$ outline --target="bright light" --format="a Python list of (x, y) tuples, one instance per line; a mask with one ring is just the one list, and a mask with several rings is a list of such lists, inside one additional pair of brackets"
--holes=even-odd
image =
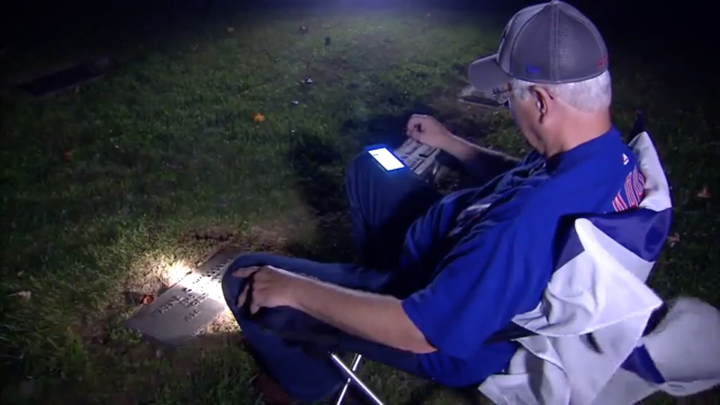
[(192, 272), (192, 268), (184, 261), (176, 261), (171, 264), (167, 265), (165, 269), (162, 272), (162, 276), (167, 285), (171, 286), (177, 283), (185, 277)]
[(370, 155), (378, 161), (386, 170), (390, 171), (402, 168), (404, 167), (404, 164), (387, 149), (385, 148), (377, 148), (369, 151)]
[(188, 261), (166, 256), (157, 252), (147, 252), (136, 260), (132, 265), (130, 272), (124, 286), (126, 290), (144, 294), (154, 294), (162, 288), (166, 288), (176, 284), (188, 274), (191, 273), (194, 266)]

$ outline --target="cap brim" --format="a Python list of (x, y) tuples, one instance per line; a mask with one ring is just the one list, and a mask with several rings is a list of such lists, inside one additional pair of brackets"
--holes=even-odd
[(470, 64), (468, 71), (468, 80), (475, 89), (483, 91), (490, 91), (501, 88), (511, 80), (511, 77), (501, 69), (497, 61), (497, 53), (480, 59)]

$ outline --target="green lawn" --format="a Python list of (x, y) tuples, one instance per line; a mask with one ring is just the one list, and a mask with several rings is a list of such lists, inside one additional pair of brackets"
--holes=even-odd
[[(11, 92), (2, 93), (0, 119), (1, 131), (2, 287), (0, 336), (6, 387), (2, 403), (183, 403), (252, 404), (256, 399), (247, 387), (253, 365), (238, 345), (237, 329), (225, 317), (187, 347), (173, 352), (150, 345), (123, 328), (122, 323), (137, 307), (126, 292), (151, 293), (177, 279), (178, 264), (193, 265), (213, 249), (227, 243), (326, 260), (351, 260), (342, 186), (344, 167), (365, 143), (401, 141), (403, 120), (413, 111), (431, 112), (458, 134), (516, 154), (527, 152), (507, 113), (473, 109), (456, 102), (468, 62), (495, 49), (503, 25), (458, 13), (369, 11), (362, 13), (223, 15), (223, 22), (201, 22), (169, 39), (126, 44), (116, 49), (121, 68), (115, 74), (48, 101), (33, 101)], [(717, 100), (705, 100), (701, 85), (674, 86), (670, 100), (666, 81), (644, 54), (625, 53), (622, 44), (612, 45), (617, 125), (629, 129), (636, 105), (649, 111), (651, 128), (672, 185), (676, 216), (673, 228), (681, 237), (660, 262), (651, 283), (665, 298), (687, 293), (720, 305), (717, 241), (720, 235), (717, 203), (695, 196), (704, 185), (720, 185), (720, 172), (714, 162), (719, 152)], [(404, 404), (413, 399), (432, 404), (464, 403), (459, 393), (436, 388), (372, 364), (362, 371), (390, 404)], [(257, 125), (251, 119), (256, 112), (266, 115), (266, 122)], [(300, 24), (309, 27), (308, 35), (298, 33)], [(29, 300), (13, 294), (30, 291)], [(326, 36), (333, 38), (330, 47), (323, 44)], [(309, 76), (313, 84), (299, 84)]]

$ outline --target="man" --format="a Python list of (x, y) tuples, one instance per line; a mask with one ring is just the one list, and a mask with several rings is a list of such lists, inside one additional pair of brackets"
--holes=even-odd
[(365, 154), (358, 156), (349, 168), (346, 185), (353, 223), (353, 232), (361, 264), (324, 264), (263, 254), (246, 255), (235, 260), (223, 281), (224, 294), (261, 368), (266, 372), (265, 382), (277, 382), (294, 400), (313, 401), (335, 394), (345, 379), (327, 357), (327, 351), (355, 352), (388, 365), (451, 387), (475, 385), (506, 368), (517, 347), (512, 342), (486, 343), (491, 336), (509, 325), (513, 317), (536, 308), (555, 267), (554, 238), (564, 218), (578, 214), (620, 211), (637, 205), (642, 198), (644, 181), (635, 157), (610, 120), (611, 87), (606, 46), (595, 26), (571, 5), (555, 1), (523, 9), (507, 24), (498, 54), (474, 62), (469, 69), (469, 81), (478, 89), (500, 89), (522, 133), (534, 151), (520, 161), (460, 140), (430, 116), (414, 115), (407, 124), (408, 136), (449, 152), (486, 183), (482, 187), (462, 190), (443, 197), (412, 176), (390, 177)]

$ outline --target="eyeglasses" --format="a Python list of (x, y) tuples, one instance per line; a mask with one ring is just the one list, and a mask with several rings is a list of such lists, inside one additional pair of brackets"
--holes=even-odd
[(496, 89), (492, 91), (495, 102), (500, 105), (507, 107), (509, 107), (511, 93), (512, 89), (507, 84), (504, 88)]

